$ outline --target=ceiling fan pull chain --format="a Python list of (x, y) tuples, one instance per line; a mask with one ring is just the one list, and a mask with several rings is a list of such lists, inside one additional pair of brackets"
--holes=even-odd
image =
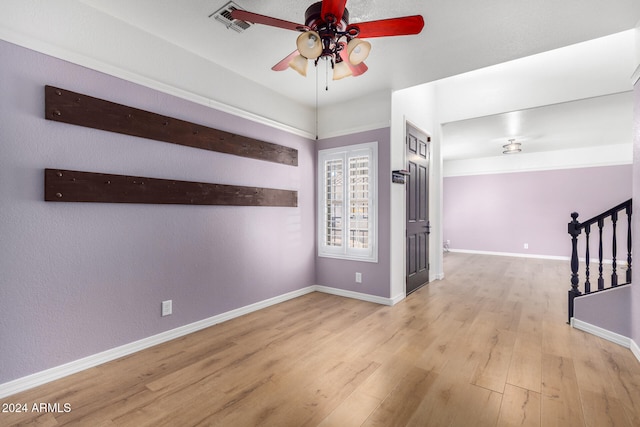
[(315, 72), (316, 80), (315, 89), (316, 93), (315, 106), (315, 133), (316, 133), (315, 137), (317, 141), (319, 138), (318, 133), (319, 135), (318, 124), (319, 123), (318, 116), (318, 108), (319, 100), (318, 102), (319, 95), (318, 90), (319, 76), (317, 64), (316, 62)]
[(329, 75), (328, 66), (328, 62), (329, 62), (325, 57), (325, 91), (328, 91), (328, 73)]

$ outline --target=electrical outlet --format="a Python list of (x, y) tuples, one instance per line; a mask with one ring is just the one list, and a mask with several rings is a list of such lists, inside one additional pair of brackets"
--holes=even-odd
[(167, 316), (172, 314), (172, 300), (167, 300), (162, 302), (162, 316)]
[(446, 245), (449, 246), (450, 244), (450, 240), (447, 239), (446, 241)]
[(528, 249), (529, 247), (528, 243), (524, 243), (524, 249)]
[(362, 283), (362, 274), (358, 272), (356, 272), (355, 275), (355, 279), (356, 283)]

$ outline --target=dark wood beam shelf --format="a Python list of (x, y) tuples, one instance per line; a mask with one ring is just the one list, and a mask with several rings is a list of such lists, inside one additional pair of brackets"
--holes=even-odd
[(297, 191), (205, 183), (87, 172), (53, 169), (45, 169), (45, 201), (58, 202), (140, 203), (149, 204), (219, 205), (297, 207)]
[(213, 151), (284, 164), (294, 166), (298, 166), (298, 151), (292, 148), (262, 141), (162, 115), (100, 99), (47, 85), (45, 89), (45, 119), (71, 124), (166, 142)]

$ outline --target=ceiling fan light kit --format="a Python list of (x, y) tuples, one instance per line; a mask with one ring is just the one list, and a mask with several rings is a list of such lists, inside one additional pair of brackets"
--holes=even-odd
[(335, 63), (334, 65), (333, 72), (333, 80), (339, 80), (345, 77), (347, 77), (353, 75), (353, 73), (345, 61), (340, 60), (340, 61)]
[(371, 48), (371, 44), (364, 40), (354, 38), (348, 42), (347, 49), (349, 61), (352, 65), (357, 65), (363, 62), (368, 56), (370, 52)]
[(301, 34), (297, 39), (297, 43), (298, 52), (304, 57), (308, 59), (315, 59), (319, 57), (323, 52), (323, 47), (318, 33), (314, 31), (308, 31)]
[(301, 55), (295, 55), (291, 61), (290, 61), (288, 66), (296, 71), (301, 75), (306, 77), (308, 64), (308, 59)]
[(350, 75), (359, 76), (369, 69), (364, 63), (371, 50), (371, 44), (361, 38), (367, 38), (419, 34), (425, 25), (422, 15), (416, 15), (349, 24), (349, 11), (345, 8), (347, 0), (323, 0), (310, 5), (305, 12), (305, 24), (303, 25), (238, 9), (231, 12), (232, 17), (237, 20), (303, 32), (296, 40), (297, 50), (275, 65), (272, 69), (278, 71), (291, 68), (306, 77), (307, 61), (312, 59), (316, 67), (320, 59), (325, 59), (333, 70), (333, 79), (337, 80)]

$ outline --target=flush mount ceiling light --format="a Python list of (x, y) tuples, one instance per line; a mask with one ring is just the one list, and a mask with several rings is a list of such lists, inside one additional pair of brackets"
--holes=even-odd
[(504, 147), (505, 151), (503, 151), (503, 154), (513, 154), (521, 152), (521, 143), (517, 143), (513, 141), (515, 141), (515, 139), (509, 139), (509, 144), (503, 145), (503, 149)]
[(316, 67), (321, 58), (331, 65), (333, 72), (333, 79), (337, 80), (350, 75), (358, 76), (369, 70), (364, 62), (371, 49), (371, 44), (361, 38), (367, 38), (419, 34), (424, 26), (423, 16), (416, 15), (349, 24), (349, 11), (345, 7), (347, 0), (322, 0), (311, 5), (305, 12), (305, 24), (303, 25), (238, 9), (234, 10), (231, 15), (234, 19), (302, 32), (296, 41), (297, 49), (273, 67), (274, 72), (292, 68), (302, 75), (306, 76), (306, 61), (313, 60)]

